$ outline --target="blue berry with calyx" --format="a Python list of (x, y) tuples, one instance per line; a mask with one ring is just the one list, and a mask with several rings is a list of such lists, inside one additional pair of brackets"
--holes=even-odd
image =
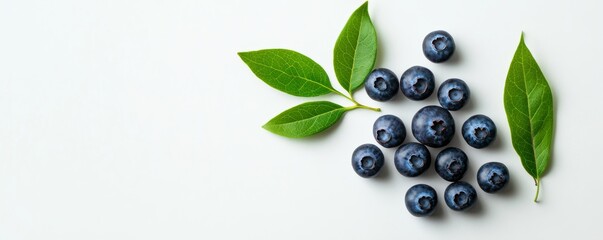
[(405, 204), (408, 211), (414, 216), (420, 217), (424, 216), (428, 216), (433, 213), (437, 205), (438, 201), (436, 192), (431, 186), (424, 184), (417, 184), (408, 189), (405, 195)]
[(362, 177), (367, 178), (371, 177), (377, 174), (384, 164), (384, 156), (381, 150), (376, 146), (372, 144), (363, 144), (356, 148), (352, 155), (351, 162), (354, 170), (358, 175)]
[(468, 167), (468, 158), (466, 154), (460, 149), (454, 147), (450, 147), (441, 151), (437, 156), (435, 162), (435, 170), (443, 179), (447, 181), (454, 182), (458, 181), (462, 178), (466, 171)]
[(432, 62), (436, 63), (440, 63), (445, 61), (449, 59), (453, 54), (455, 50), (455, 44), (454, 40), (451, 35), (447, 32), (442, 30), (437, 30), (439, 31), (434, 31), (426, 35), (426, 37), (424, 38), (422, 46), (425, 57)]
[(402, 75), (400, 81), (400, 87), (403, 94), (407, 97), (412, 100), (421, 100), (425, 99), (430, 96), (433, 92), (435, 88), (435, 82), (433, 73), (428, 69), (424, 67), (420, 66), (413, 66), (405, 71)]
[(400, 118), (393, 115), (383, 115), (376, 120), (373, 125), (373, 135), (376, 141), (381, 145), (386, 148), (390, 148), (398, 146), (403, 142), (406, 136), (406, 131), (405, 126)]
[(462, 79), (453, 78), (445, 81), (441, 84), (438, 90), (438, 100), (441, 106), (449, 110), (454, 111), (461, 109), (466, 103), (470, 97), (470, 91), (468, 86)]
[(395, 166), (399, 173), (405, 176), (410, 177), (415, 177), (421, 174), (426, 171), (429, 167), (431, 163), (431, 156), (429, 151), (424, 145), (414, 142), (404, 144), (397, 149), (394, 156), (394, 162)]
[(395, 74), (395, 73), (388, 69), (384, 68), (377, 68), (372, 71), (366, 78), (365, 83), (365, 89), (369, 97), (377, 101), (387, 101), (393, 98), (398, 92), (399, 87), (399, 83)]
[(497, 132), (496, 127), (493, 121), (488, 117), (484, 115), (479, 114), (471, 117), (465, 121), (462, 127), (462, 133), (463, 137), (468, 144), (473, 147), (478, 149), (486, 147), (494, 140)]
[(497, 162), (488, 162), (480, 167), (477, 173), (477, 180), (478, 184), (482, 190), (488, 193), (494, 193), (502, 189), (508, 182), (510, 177), (509, 172), (507, 168), (503, 163)]
[(412, 120), (412, 132), (415, 138), (421, 143), (431, 147), (442, 147), (446, 145), (451, 141), (455, 131), (455, 124), (452, 115), (447, 110), (437, 106), (426, 106), (419, 110), (414, 116)]
[(468, 183), (463, 181), (452, 183), (446, 188), (444, 195), (444, 199), (448, 207), (456, 211), (462, 211), (467, 209), (474, 205), (477, 200), (477, 193), (475, 189)]

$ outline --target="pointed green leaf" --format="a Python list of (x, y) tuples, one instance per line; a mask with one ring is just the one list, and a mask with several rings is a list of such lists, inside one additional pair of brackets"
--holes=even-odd
[(362, 6), (357, 9), (351, 16), (340, 34), (335, 45), (334, 52), (334, 67), (337, 78), (342, 87), (346, 89), (350, 94), (364, 83), (366, 77), (374, 67), (377, 53), (377, 39), (376, 32), (368, 13), (368, 2), (365, 2)]
[(346, 110), (346, 108), (331, 102), (325, 101), (318, 101), (314, 102), (308, 102), (298, 105), (283, 112), (272, 119), (262, 127), (267, 130), (276, 134), (287, 137), (296, 138), (304, 137), (312, 135), (322, 131), (330, 127), (338, 121)]
[(323, 95), (331, 92), (335, 92), (324, 69), (314, 61), (306, 56), (295, 51), (284, 49), (266, 49), (264, 50), (237, 53), (240, 57), (249, 67), (255, 75), (269, 85), (276, 89), (295, 96), (310, 97)]
[[(512, 60), (505, 84), (504, 95), (504, 104), (511, 132), (513, 147), (521, 159), (522, 164), (525, 169), (534, 179), (539, 190), (540, 180), (547, 167), (550, 158), (553, 134), (553, 102), (551, 90), (536, 61), (525, 44), (522, 32), (522, 34), (519, 45)], [(539, 194), (537, 190), (535, 202)]]

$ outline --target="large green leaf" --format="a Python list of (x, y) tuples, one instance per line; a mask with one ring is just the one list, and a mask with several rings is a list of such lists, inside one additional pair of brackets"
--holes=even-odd
[(551, 90), (540, 68), (525, 44), (522, 33), (519, 45), (513, 58), (506, 80), (504, 92), (504, 104), (511, 132), (513, 147), (521, 159), (522, 164), (525, 169), (534, 179), (537, 186), (537, 190), (535, 201), (537, 201), (541, 177), (547, 168), (551, 153), (553, 134), (553, 102)]
[(337, 78), (342, 87), (346, 89), (350, 94), (364, 83), (366, 77), (374, 67), (377, 53), (377, 39), (376, 32), (368, 13), (368, 2), (365, 2), (362, 6), (357, 9), (351, 16), (340, 34), (335, 45), (334, 52), (334, 67)]
[(276, 134), (287, 137), (296, 138), (304, 137), (312, 135), (322, 131), (330, 127), (339, 120), (347, 109), (334, 103), (326, 101), (318, 101), (314, 102), (307, 102), (296, 106), (285, 111), (273, 118), (262, 127)]
[(295, 51), (284, 49), (267, 49), (257, 51), (243, 52), (237, 53), (241, 58), (249, 67), (255, 75), (269, 85), (276, 89), (295, 96), (310, 97), (323, 95), (331, 92), (335, 92), (324, 69), (314, 61), (306, 56)]

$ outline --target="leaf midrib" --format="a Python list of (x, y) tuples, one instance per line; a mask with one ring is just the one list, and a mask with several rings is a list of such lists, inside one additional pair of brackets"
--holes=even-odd
[(360, 41), (360, 36), (362, 28), (362, 24), (365, 16), (364, 17), (364, 12), (361, 14), (359, 27), (358, 29), (358, 33), (356, 36), (356, 42), (354, 50), (352, 65), (350, 70), (350, 74), (348, 82), (348, 92), (352, 93), (352, 78), (354, 71), (355, 66), (357, 62), (356, 54), (358, 53), (358, 49)]
[(331, 114), (332, 112), (340, 110), (345, 110), (341, 107), (340, 107), (333, 109), (323, 113), (316, 115), (313, 116), (309, 118), (306, 118), (294, 121), (283, 123), (274, 124), (270, 124), (270, 125), (277, 126), (289, 126), (287, 125), (298, 123), (303, 121), (307, 121), (318, 118), (319, 117), (327, 114)]
[(293, 77), (297, 77), (313, 83), (327, 89), (332, 92), (336, 92), (335, 91), (332, 87), (326, 86), (318, 82), (314, 81), (311, 79), (297, 75), (297, 76), (292, 75), (283, 71), (270, 66), (265, 64), (260, 63), (249, 58), (247, 58), (247, 60), (257, 65), (259, 65), (273, 70), (281, 73), (288, 76)]
[(529, 102), (529, 96), (527, 82), (525, 62), (525, 57), (524, 55), (527, 49), (527, 48), (523, 39), (522, 40), (521, 61), (523, 80), (524, 86), (524, 90), (526, 97), (526, 104), (528, 111), (528, 116), (530, 132), (530, 137), (532, 153), (534, 164), (534, 174), (535, 174), (534, 178), (537, 180), (539, 179), (537, 159), (536, 156), (535, 142), (534, 137), (532, 118), (532, 111)]

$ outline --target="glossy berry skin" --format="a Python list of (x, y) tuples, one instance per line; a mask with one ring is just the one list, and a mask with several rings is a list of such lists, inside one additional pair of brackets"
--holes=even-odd
[(386, 148), (390, 148), (398, 146), (403, 142), (406, 136), (406, 131), (405, 126), (400, 118), (393, 115), (383, 115), (376, 120), (373, 125), (373, 135), (376, 141), (381, 145)]
[(431, 215), (434, 211), (438, 203), (436, 191), (430, 186), (425, 184), (417, 184), (408, 189), (405, 196), (405, 204), (408, 211), (414, 216), (420, 217), (425, 216)]
[(510, 178), (508, 169), (503, 163), (497, 162), (488, 162), (480, 167), (477, 173), (477, 180), (478, 184), (482, 190), (488, 193), (494, 193), (502, 189), (508, 182)]
[(399, 173), (405, 176), (410, 177), (414, 177), (419, 175), (426, 171), (429, 167), (431, 163), (431, 157), (430, 153), (424, 145), (417, 143), (412, 142), (404, 144), (398, 148), (394, 155), (394, 162), (395, 166)]
[(363, 144), (356, 148), (352, 155), (351, 163), (354, 170), (358, 175), (362, 177), (367, 178), (371, 177), (377, 174), (384, 164), (384, 156), (381, 150), (376, 146), (372, 144)]
[(421, 100), (425, 99), (430, 96), (433, 92), (435, 88), (435, 82), (433, 73), (428, 69), (424, 67), (420, 66), (413, 66), (405, 71), (402, 75), (400, 81), (400, 87), (403, 94), (407, 97), (412, 100)]
[(412, 122), (412, 132), (415, 138), (421, 143), (431, 147), (442, 147), (446, 145), (451, 141), (455, 131), (455, 124), (452, 115), (446, 110), (437, 106), (426, 106), (419, 110), (414, 116)]
[(365, 81), (365, 89), (369, 97), (377, 101), (387, 101), (393, 98), (398, 92), (399, 87), (399, 83), (395, 74), (395, 73), (388, 69), (384, 68), (377, 68), (372, 71), (367, 77)]
[(488, 117), (484, 115), (474, 115), (464, 122), (462, 129), (462, 133), (463, 137), (468, 144), (473, 147), (478, 149), (486, 147), (494, 140), (497, 132), (496, 127), (493, 121)]
[(444, 199), (448, 207), (456, 211), (462, 211), (467, 209), (474, 205), (477, 200), (477, 193), (475, 189), (468, 183), (463, 181), (452, 183), (446, 188), (444, 195)]
[(441, 106), (451, 111), (455, 111), (460, 109), (466, 104), (470, 97), (470, 91), (468, 86), (462, 79), (453, 78), (445, 81), (441, 84), (438, 90), (438, 100)]
[(468, 158), (466, 154), (461, 150), (452, 146), (441, 151), (437, 156), (435, 162), (435, 170), (443, 179), (447, 181), (454, 182), (458, 181), (462, 178), (468, 167)]
[(440, 63), (445, 61), (449, 59), (453, 54), (455, 50), (455, 45), (454, 40), (450, 34), (446, 31), (438, 30), (439, 31), (434, 31), (426, 35), (426, 37), (424, 38), (422, 46), (425, 57), (432, 62), (436, 63)]

